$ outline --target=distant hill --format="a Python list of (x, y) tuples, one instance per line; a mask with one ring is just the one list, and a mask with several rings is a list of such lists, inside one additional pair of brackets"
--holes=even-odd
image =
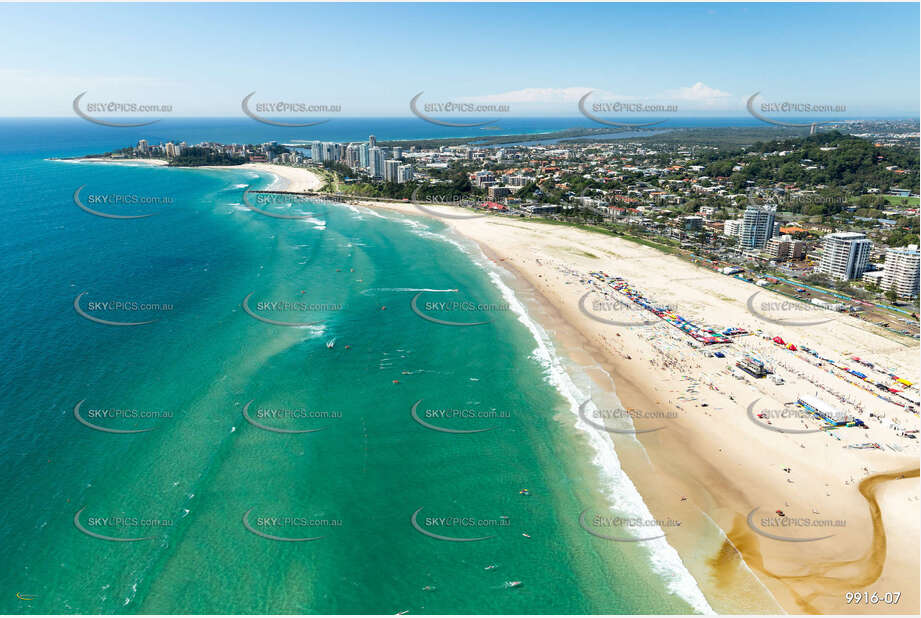
[[(919, 154), (917, 149), (897, 146), (877, 146), (867, 139), (843, 134), (837, 131), (829, 131), (810, 136), (779, 139), (756, 143), (749, 148), (703, 155), (701, 163), (706, 165), (705, 174), (712, 176), (727, 176), (736, 190), (743, 190), (749, 180), (760, 186), (778, 182), (795, 183), (801, 186), (813, 186), (821, 184), (842, 188), (858, 195), (871, 188), (878, 188), (882, 193), (894, 188), (907, 189), (914, 193), (918, 192), (919, 174)], [(749, 153), (786, 153), (779, 156), (752, 159)], [(740, 171), (732, 171), (740, 163), (745, 163)]]

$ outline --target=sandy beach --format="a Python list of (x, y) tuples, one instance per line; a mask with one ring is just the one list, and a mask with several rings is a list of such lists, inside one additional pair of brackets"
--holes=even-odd
[(114, 164), (134, 166), (167, 166), (168, 162), (161, 159), (120, 159), (100, 157), (84, 157), (82, 158), (60, 158), (50, 159), (58, 162), (75, 163), (99, 163)]
[(207, 169), (245, 169), (274, 175), (275, 180), (269, 189), (279, 191), (306, 192), (319, 191), (323, 185), (323, 180), (320, 175), (308, 169), (264, 163), (247, 163), (239, 166), (227, 167), (211, 167)]
[[(268, 189), (279, 191), (311, 192), (320, 190), (324, 183), (323, 178), (318, 174), (308, 169), (265, 163), (246, 163), (241, 165), (220, 166), (180, 167), (176, 169), (236, 170), (249, 170), (272, 175), (275, 179)], [(78, 163), (98, 163), (143, 166), (168, 166), (168, 161), (161, 159), (126, 159), (98, 158), (88, 157), (72, 159), (59, 159), (59, 161)]]
[[(456, 232), (477, 242), (498, 265), (505, 267), (540, 298), (542, 323), (569, 357), (598, 376), (599, 400), (612, 396), (608, 375), (616, 385), (616, 398), (631, 414), (636, 433), (612, 433), (618, 456), (657, 519), (673, 518), (687, 524), (668, 537), (718, 613), (770, 612), (811, 613), (918, 613), (919, 522), (918, 441), (899, 434), (919, 427), (919, 417), (821, 359), (873, 361), (875, 369), (860, 368), (878, 378), (887, 372), (917, 383), (919, 370), (918, 342), (871, 332), (857, 319), (828, 311), (779, 324), (752, 310), (754, 293), (760, 302), (777, 296), (743, 281), (620, 238), (563, 226), (493, 216), (445, 220)], [(710, 349), (634, 303), (589, 273), (600, 271), (626, 280), (648, 297), (699, 325), (742, 328), (751, 333)], [(800, 395), (814, 396), (862, 420), (867, 426), (821, 431), (819, 420), (769, 416), (770, 411), (789, 409)], [(755, 379), (732, 366), (747, 353), (768, 361), (780, 383), (770, 378)], [(361, 205), (418, 215), (426, 214), (410, 204), (355, 202)], [(847, 603), (846, 593), (878, 594), (878, 602)], [(469, 217), (470, 211), (426, 206), (428, 211)], [(774, 342), (774, 336), (795, 344), (796, 352)], [(723, 359), (710, 354), (716, 347), (724, 353)], [(820, 353), (819, 358), (803, 351), (804, 346)]]

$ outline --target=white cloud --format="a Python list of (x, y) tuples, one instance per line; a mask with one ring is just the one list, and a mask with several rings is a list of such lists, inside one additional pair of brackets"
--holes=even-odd
[(693, 85), (646, 95), (638, 93), (626, 94), (585, 86), (580, 87), (544, 88), (527, 88), (500, 93), (463, 97), (456, 99), (464, 102), (519, 104), (576, 104), (587, 92), (592, 92), (591, 100), (596, 101), (603, 100), (625, 102), (668, 102), (683, 103), (691, 107), (707, 107), (725, 103), (734, 95), (706, 85), (702, 82), (698, 82)]
[(725, 92), (708, 86), (702, 82), (698, 82), (688, 87), (683, 87), (665, 92), (669, 98), (692, 102), (703, 103), (711, 103), (719, 101), (723, 101), (727, 98), (732, 96), (731, 93)]
[(528, 88), (501, 93), (461, 98), (462, 102), (500, 103), (541, 104), (575, 103), (588, 92), (594, 89), (588, 87), (568, 87), (564, 88)]

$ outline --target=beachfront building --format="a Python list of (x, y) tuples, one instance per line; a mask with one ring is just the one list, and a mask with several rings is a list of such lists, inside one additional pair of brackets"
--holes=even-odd
[(738, 237), (741, 235), (742, 227), (743, 220), (726, 220), (724, 223), (724, 235), (731, 237)]
[(870, 271), (865, 272), (861, 277), (862, 281), (876, 285), (882, 288), (885, 272), (882, 268), (878, 270)]
[(773, 236), (775, 229), (775, 212), (768, 208), (751, 205), (744, 211), (740, 235), (740, 247), (744, 249), (763, 249), (766, 245), (768, 240)]
[(918, 245), (911, 245), (903, 248), (891, 248), (887, 250), (881, 286), (884, 290), (892, 290), (901, 298), (913, 298), (919, 296), (919, 264), (920, 266)]
[(682, 218), (682, 229), (689, 232), (697, 232), (702, 230), (703, 224), (703, 218), (699, 216), (686, 216)]
[(511, 174), (504, 177), (504, 182), (507, 186), (514, 187), (525, 187), (532, 178), (526, 176), (522, 174)]
[(314, 141), (311, 144), (311, 159), (316, 162), (321, 163), (329, 161), (338, 161), (341, 157), (341, 147), (339, 143)]
[(369, 159), (368, 164), (369, 174), (373, 177), (383, 177), (385, 156), (383, 150), (378, 147), (371, 147), (369, 150)]
[(474, 173), (473, 177), (474, 185), (478, 187), (487, 187), (495, 184), (495, 175), (490, 171), (486, 170), (482, 170)]
[(823, 239), (823, 255), (816, 270), (832, 278), (840, 280), (859, 279), (867, 269), (872, 243), (863, 233), (853, 232), (839, 232), (827, 235)]
[(383, 178), (385, 182), (397, 182), (397, 178), (400, 162), (392, 159), (384, 160), (384, 167)]
[(318, 141), (313, 141), (311, 144), (311, 160), (318, 162), (323, 162), (322, 156), (323, 156), (322, 142)]
[(777, 261), (796, 260), (802, 259), (805, 255), (805, 242), (793, 239), (789, 234), (784, 236), (774, 237), (768, 240), (766, 247), (766, 252), (770, 258)]
[(149, 145), (148, 140), (142, 139), (138, 141), (137, 149), (139, 153), (146, 155), (149, 151)]
[(173, 158), (178, 157), (181, 152), (181, 148), (179, 145), (169, 142), (164, 145), (164, 151), (167, 158)]
[(490, 186), (487, 190), (487, 196), (489, 200), (496, 201), (500, 200), (511, 195), (511, 189), (507, 187), (494, 186)]
[(351, 168), (355, 168), (360, 165), (359, 146), (355, 144), (350, 144), (346, 147), (345, 154), (345, 164)]
[(397, 172), (397, 182), (401, 184), (412, 181), (414, 177), (412, 165), (409, 164), (399, 165)]

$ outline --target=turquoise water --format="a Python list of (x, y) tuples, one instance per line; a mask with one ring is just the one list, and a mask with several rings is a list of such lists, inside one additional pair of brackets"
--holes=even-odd
[[(706, 604), (686, 574), (642, 543), (615, 543), (592, 536), (578, 525), (583, 509), (606, 512), (619, 489), (603, 471), (589, 438), (576, 428), (571, 399), (542, 331), (523, 315), (502, 274), (472, 246), (454, 239), (440, 222), (331, 204), (304, 202), (272, 206), (306, 215), (304, 220), (278, 220), (256, 214), (242, 205), (242, 189), (265, 187), (271, 179), (240, 170), (184, 170), (46, 161), (61, 152), (36, 148), (25, 154), (5, 151), (0, 169), (6, 227), (0, 264), (5, 327), (0, 335), (3, 432), (0, 436), (4, 517), (0, 526), (0, 611), (16, 613), (614, 613), (685, 613)], [(157, 213), (145, 219), (111, 221), (78, 210), (72, 193), (85, 184), (81, 197), (104, 194), (152, 197), (167, 203), (97, 208), (126, 214)], [(159, 412), (152, 418), (91, 418), (101, 408)], [(104, 310), (92, 302), (160, 303), (160, 310)], [(122, 322), (153, 321), (136, 327), (94, 323), (74, 311), (74, 299), (84, 292), (79, 307), (93, 317)], [(249, 295), (253, 313), (273, 320), (312, 323), (301, 327), (276, 326), (249, 316), (240, 303)], [(426, 321), (409, 306), (419, 292), (418, 307), (435, 319), (486, 324), (458, 327)], [(73, 418), (79, 401), (83, 418), (104, 429), (151, 430), (127, 435), (94, 430)], [(449, 301), (489, 305), (484, 309), (446, 311), (428, 304)], [(490, 537), (477, 541), (442, 541), (414, 529), (410, 517), (421, 508), (416, 521), (425, 532), (456, 538)], [(430, 409), (472, 410), (476, 418), (425, 416)], [(415, 421), (410, 411), (419, 400), (418, 415), (434, 426), (477, 433), (438, 432)], [(311, 433), (277, 433), (250, 423), (242, 414), (248, 401), (251, 419), (271, 428)], [(305, 303), (308, 307), (273, 312), (270, 302)], [(266, 538), (258, 533), (284, 538), (322, 538), (298, 543)], [(119, 543), (85, 534), (141, 540)], [(427, 518), (459, 518), (451, 526)]]

